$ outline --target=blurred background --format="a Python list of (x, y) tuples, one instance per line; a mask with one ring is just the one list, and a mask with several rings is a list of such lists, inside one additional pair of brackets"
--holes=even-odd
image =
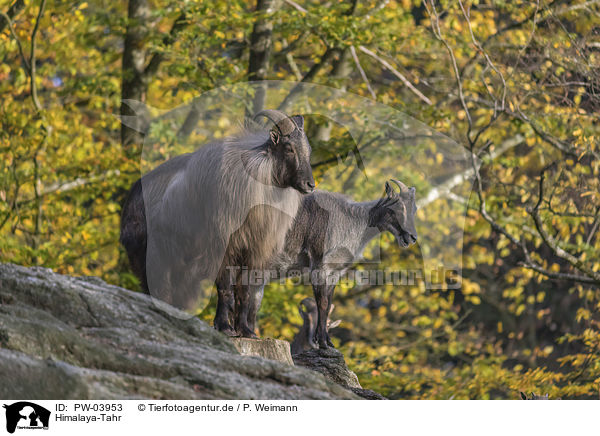
[[(396, 399), (518, 399), (518, 391), (548, 392), (551, 398), (600, 398), (600, 146), (600, 1), (294, 1), (290, 0), (226, 1), (111, 1), (0, 0), (0, 261), (44, 266), (65, 274), (98, 276), (115, 285), (140, 290), (118, 239), (120, 208), (130, 185), (146, 171), (167, 158), (233, 132), (244, 115), (274, 105), (306, 116), (307, 134), (313, 148), (313, 169), (320, 188), (346, 193), (359, 201), (379, 198), (384, 180), (394, 177), (416, 188), (420, 207), (416, 217), (423, 242), (402, 250), (388, 233), (371, 243), (357, 268), (399, 270), (453, 260), (463, 277), (447, 277), (435, 288), (420, 282), (412, 286), (340, 284), (335, 293), (333, 319), (343, 320), (331, 335), (364, 386)], [(291, 340), (301, 323), (297, 304), (312, 293), (310, 286), (269, 284), (259, 316), (260, 335)], [(331, 112), (342, 106), (357, 131), (317, 110), (312, 99), (328, 91)], [(214, 301), (196, 314), (210, 323), (214, 314)]]

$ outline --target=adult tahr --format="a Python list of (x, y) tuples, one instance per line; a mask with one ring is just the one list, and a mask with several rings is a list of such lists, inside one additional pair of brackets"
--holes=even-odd
[[(304, 197), (296, 218), (286, 237), (284, 249), (276, 254), (271, 262), (270, 269), (277, 272), (276, 277), (289, 276), (302, 271), (312, 284), (317, 307), (318, 318), (314, 338), (321, 349), (332, 345), (327, 330), (327, 319), (331, 309), (333, 293), (340, 276), (350, 268), (360, 257), (367, 243), (381, 232), (388, 231), (392, 233), (400, 247), (405, 248), (417, 241), (417, 233), (413, 219), (417, 209), (415, 201), (415, 188), (409, 188), (399, 181), (391, 179), (399, 191), (395, 191), (389, 182), (385, 182), (385, 193), (380, 199), (366, 202), (355, 202), (342, 195), (325, 191), (318, 191)], [(249, 323), (253, 324), (262, 299), (263, 287), (255, 287)]]
[[(164, 163), (135, 182), (123, 207), (121, 222), (121, 241), (125, 247), (133, 270), (148, 293), (181, 308), (191, 308), (210, 286), (216, 284), (221, 302), (215, 321), (216, 328), (230, 335), (254, 336), (253, 330), (247, 326), (249, 297), (248, 287), (240, 281), (239, 271), (244, 267), (251, 269), (263, 269), (275, 253), (282, 249), (286, 234), (299, 207), (303, 194), (312, 192), (315, 186), (310, 165), (311, 149), (304, 131), (302, 116), (289, 117), (280, 111), (263, 110), (254, 117), (266, 117), (274, 123), (271, 129), (247, 129), (227, 139), (202, 146), (195, 152), (178, 156)], [(228, 316), (235, 309), (237, 317), (234, 321)], [(234, 291), (237, 305), (234, 309)]]

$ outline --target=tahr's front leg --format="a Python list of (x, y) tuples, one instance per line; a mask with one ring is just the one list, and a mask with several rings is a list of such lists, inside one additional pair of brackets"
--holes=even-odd
[(331, 299), (331, 295), (335, 286), (319, 284), (320, 285), (313, 285), (314, 296), (317, 304), (318, 315), (317, 326), (315, 334), (315, 340), (321, 349), (326, 349), (333, 346), (327, 330), (327, 321), (330, 309)]
[(218, 298), (215, 318), (214, 323), (214, 328), (229, 336), (236, 336), (236, 332), (233, 326), (233, 321), (235, 302), (234, 292), (230, 281), (222, 280), (218, 280), (216, 283)]
[(214, 326), (215, 328), (228, 336), (235, 336), (237, 335), (231, 319), (233, 315), (235, 303), (233, 291), (229, 289), (217, 289), (218, 299), (215, 319), (214, 320)]
[(250, 292), (248, 284), (242, 284), (237, 286), (236, 287), (236, 329), (239, 335), (239, 336), (249, 338), (258, 338), (254, 331), (250, 327), (248, 321), (251, 304)]

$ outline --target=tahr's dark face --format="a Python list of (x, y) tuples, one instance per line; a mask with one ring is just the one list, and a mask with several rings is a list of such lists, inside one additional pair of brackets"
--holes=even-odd
[(384, 214), (382, 220), (383, 220), (382, 227), (392, 233), (400, 246), (404, 248), (409, 246), (416, 242), (418, 237), (414, 220), (414, 216), (417, 210), (414, 187), (401, 190), (401, 192), (394, 192), (386, 182), (386, 195), (388, 199)]
[(276, 184), (282, 188), (291, 187), (304, 194), (312, 192), (315, 188), (315, 184), (310, 164), (311, 148), (303, 128), (304, 122), (301, 116), (290, 117), (298, 127), (290, 135), (281, 135), (275, 128), (270, 131), (271, 147), (271, 151), (275, 158), (275, 166), (274, 171)]

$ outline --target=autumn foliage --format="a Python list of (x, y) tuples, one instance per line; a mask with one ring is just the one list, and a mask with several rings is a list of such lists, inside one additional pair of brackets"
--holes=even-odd
[[(128, 115), (121, 97), (138, 99), (153, 108), (145, 131), (159, 143), (174, 144), (180, 136), (199, 135), (160, 121), (160, 113), (188, 103), (205, 91), (255, 78), (318, 83), (373, 99), (402, 112), (451, 138), (479, 163), (469, 168), (472, 186), (443, 193), (439, 199), (418, 210), (416, 219), (423, 221), (447, 212), (450, 202), (464, 218), (464, 234), (460, 241), (463, 267), (461, 288), (427, 289), (422, 283), (412, 286), (364, 286), (343, 281), (336, 291), (334, 317), (343, 323), (331, 335), (364, 386), (397, 399), (518, 399), (519, 391), (549, 393), (550, 398), (599, 398), (600, 378), (600, 4), (584, 0), (562, 1), (320, 1), (163, 1), (129, 0), (129, 4), (105, 0), (71, 3), (52, 0), (0, 0), (0, 261), (44, 266), (65, 274), (97, 276), (130, 289), (140, 289), (118, 242), (119, 212), (129, 185), (140, 176), (141, 134), (122, 127), (118, 115)], [(313, 291), (290, 283), (269, 285), (258, 320), (262, 335), (291, 340), (301, 322), (296, 305)], [(354, 144), (353, 139), (321, 118), (307, 116), (307, 133), (313, 146), (317, 182)], [(380, 242), (385, 254), (378, 267), (391, 268), (419, 264), (422, 254), (418, 245), (402, 251), (387, 233)], [(348, 192), (351, 174), (342, 172), (326, 189)], [(434, 145), (423, 154), (424, 165), (445, 166)], [(436, 187), (416, 176), (410, 182), (421, 195)], [(444, 221), (431, 221), (442, 242), (445, 237)], [(214, 313), (214, 303), (197, 315), (210, 322)], [(223, 119), (215, 136), (227, 134), (232, 126)], [(252, 35), (257, 24), (266, 29), (260, 42)], [(192, 110), (182, 122), (197, 123)], [(372, 179), (394, 176), (372, 172)], [(440, 244), (451, 252), (458, 247)]]

